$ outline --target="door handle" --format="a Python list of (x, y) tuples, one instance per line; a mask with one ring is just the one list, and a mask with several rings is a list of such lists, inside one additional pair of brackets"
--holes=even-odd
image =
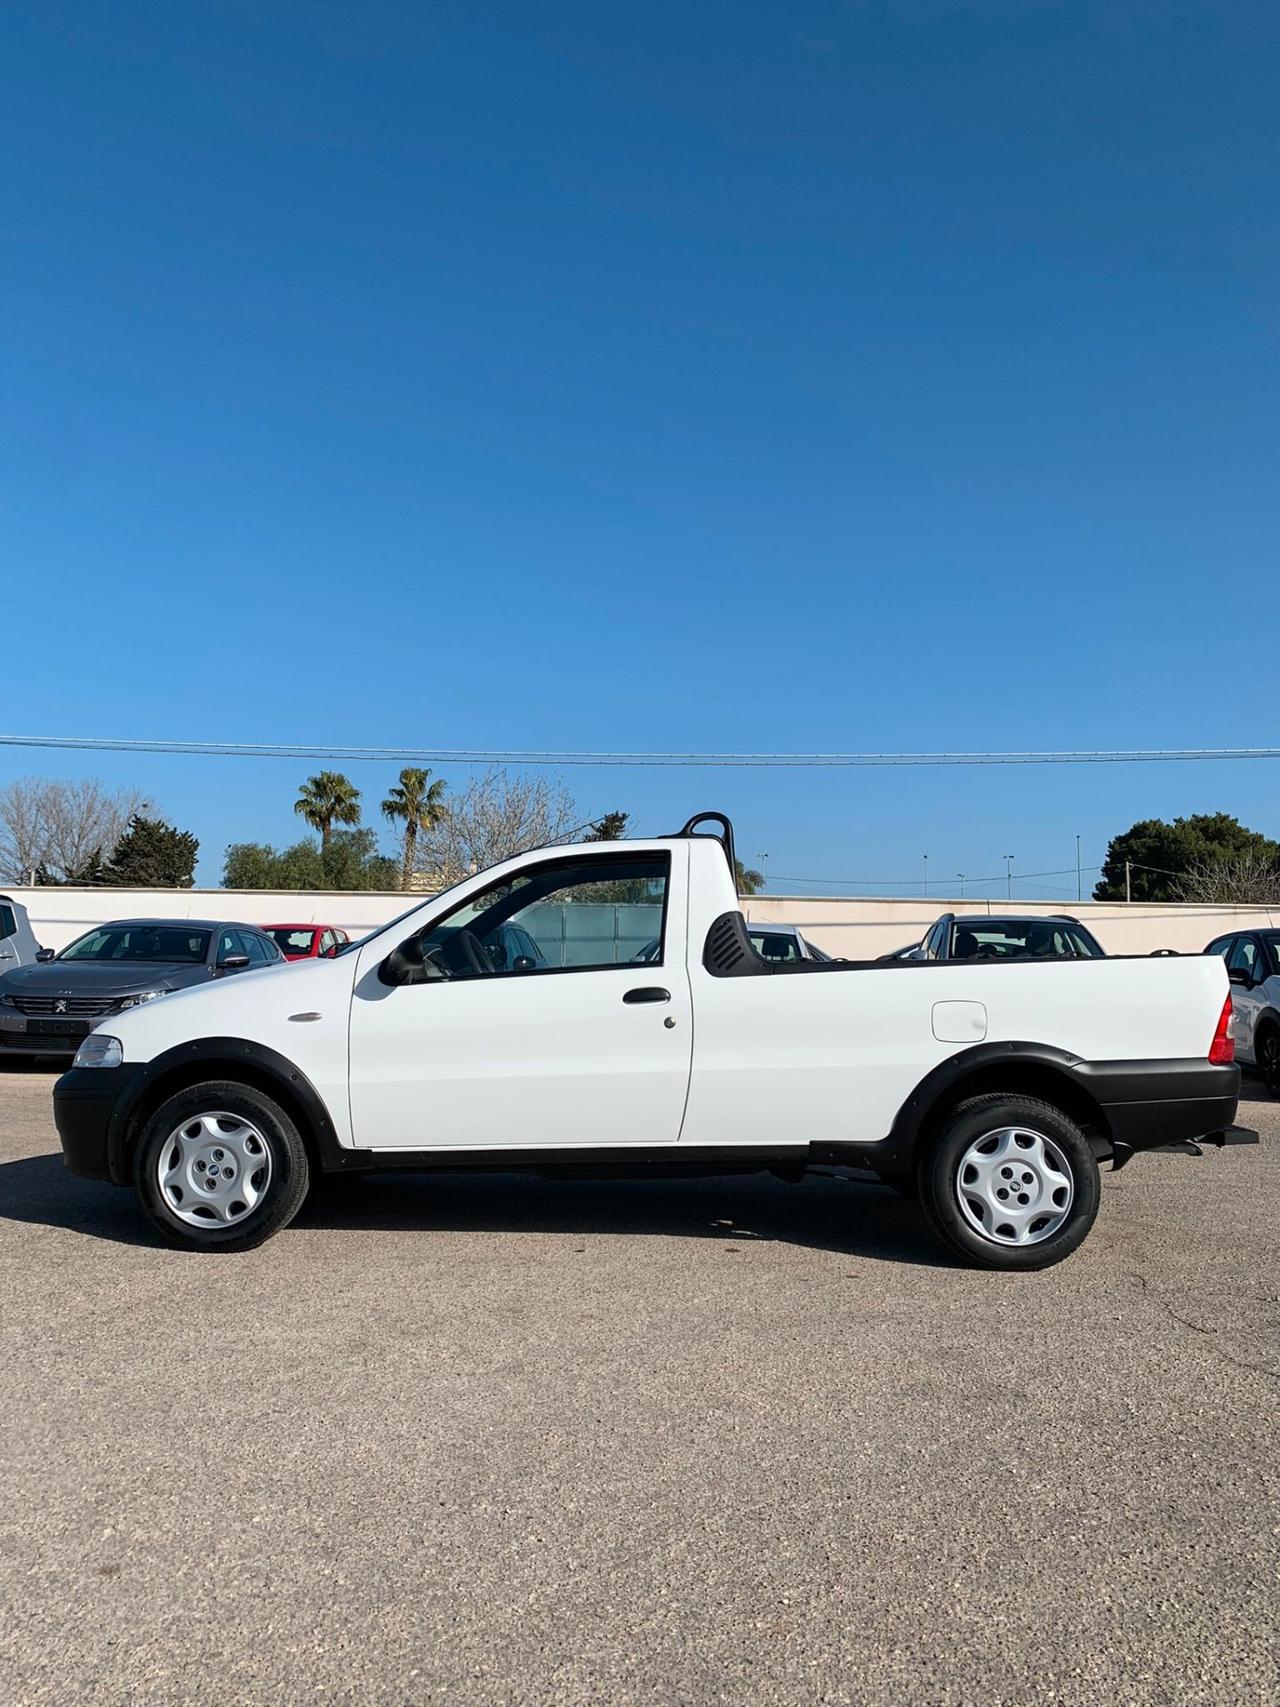
[(629, 1005), (666, 1002), (671, 999), (669, 990), (659, 987), (641, 987), (627, 991), (622, 998), (624, 1003)]

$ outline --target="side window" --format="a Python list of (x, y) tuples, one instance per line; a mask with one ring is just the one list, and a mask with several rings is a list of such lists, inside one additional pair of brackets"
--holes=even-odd
[(1250, 937), (1238, 937), (1235, 942), (1227, 961), (1228, 970), (1244, 969), (1253, 977), (1257, 977), (1257, 965), (1258, 957), (1256, 940)]
[(1226, 956), (1236, 939), (1230, 936), (1214, 940), (1204, 952), (1208, 955)]
[(317, 955), (322, 957), (327, 954), (333, 943), (333, 934), (331, 930), (327, 929), (321, 933), (317, 949)]
[(248, 953), (238, 931), (227, 929), (220, 933), (217, 957), (218, 964), (222, 964), (230, 957), (242, 955)]
[(934, 926), (926, 939), (925, 948), (926, 958), (934, 960), (939, 959), (942, 955), (947, 927), (946, 922), (939, 920)]
[(253, 932), (247, 932), (241, 935), (252, 966), (259, 966), (272, 963), (276, 957), (273, 953), (269, 953), (264, 938)]
[(0, 905), (0, 940), (6, 939), (14, 935), (16, 931), (16, 919), (12, 907), (5, 905)]
[[(530, 970), (541, 972), (598, 970), (627, 966), (645, 945), (662, 937), (671, 858), (666, 852), (621, 854), (566, 857), (529, 868), (480, 892), (434, 924), (422, 938), (424, 953), (439, 974), (449, 979), (527, 975)], [(513, 968), (515, 958), (534, 958), (535, 968)], [(510, 952), (511, 945), (526, 940), (533, 953)], [(491, 952), (495, 943), (502, 943), (502, 954)]]

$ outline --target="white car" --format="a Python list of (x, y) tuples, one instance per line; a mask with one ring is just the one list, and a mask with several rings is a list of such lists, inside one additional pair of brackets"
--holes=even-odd
[(25, 907), (8, 895), (0, 895), (0, 975), (19, 967), (33, 964), (43, 952), (33, 933)]
[[(701, 814), (671, 838), (546, 848), (518, 856), (430, 898), (338, 956), (175, 994), (102, 1022), (55, 1088), (55, 1114), (67, 1165), (77, 1174), (134, 1186), (147, 1217), (172, 1244), (239, 1250), (259, 1243), (291, 1221), (316, 1173), (467, 1167), (675, 1175), (765, 1169), (796, 1179), (812, 1164), (868, 1166), (895, 1184), (913, 1182), (935, 1231), (959, 1256), (986, 1268), (1037, 1269), (1062, 1259), (1084, 1240), (1099, 1206), (1101, 1158), (1121, 1167), (1137, 1150), (1193, 1140), (1257, 1141), (1232, 1129), (1238, 1095), (1227, 972), (1215, 958), (910, 962), (767, 960), (755, 951), (735, 893), (732, 826), (719, 814)], [(532, 930), (560, 924), (558, 959), (542, 966), (496, 966), (483, 944), (505, 923)], [(636, 966), (632, 946), (657, 932), (660, 957)]]
[(1225, 935), (1210, 943), (1204, 953), (1221, 957), (1226, 965), (1232, 993), (1238, 1059), (1261, 1072), (1270, 1094), (1280, 1096), (1280, 930), (1265, 928)]

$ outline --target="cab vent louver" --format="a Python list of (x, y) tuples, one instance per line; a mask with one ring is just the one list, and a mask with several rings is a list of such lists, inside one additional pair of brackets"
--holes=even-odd
[(703, 963), (707, 971), (716, 976), (733, 976), (756, 975), (766, 970), (765, 964), (756, 953), (751, 943), (743, 916), (737, 912), (727, 912), (716, 919), (709, 930), (704, 949)]

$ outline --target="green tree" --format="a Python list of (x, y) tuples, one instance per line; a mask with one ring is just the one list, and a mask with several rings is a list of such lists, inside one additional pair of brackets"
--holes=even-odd
[(1158, 902), (1183, 900), (1188, 876), (1220, 862), (1255, 854), (1270, 865), (1280, 861), (1280, 846), (1261, 833), (1247, 828), (1226, 813), (1192, 815), (1169, 823), (1158, 819), (1139, 821), (1109, 843), (1106, 860), (1094, 892), (1094, 900), (1125, 900), (1125, 864), (1130, 865), (1130, 895), (1134, 901)]
[(334, 824), (353, 826), (360, 822), (360, 791), (341, 773), (324, 771), (305, 780), (293, 809), (320, 834), (322, 850), (328, 845)]
[(280, 857), (269, 844), (247, 842), (228, 845), (224, 859), (223, 885), (231, 889), (269, 889), (277, 886), (275, 881), (276, 869)]
[(138, 888), (187, 888), (192, 887), (199, 843), (196, 837), (160, 820), (135, 814), (113, 850), (105, 872), (105, 881), (116, 886)]
[(378, 852), (374, 832), (367, 827), (350, 831), (333, 831), (326, 849), (307, 839), (279, 851), (267, 844), (241, 843), (227, 847), (222, 880), (228, 888), (292, 890), (301, 892), (395, 890), (399, 877), (398, 862)]
[(354, 830), (333, 832), (328, 847), (322, 847), (320, 856), (324, 877), (323, 887), (335, 890), (393, 890), (399, 885), (400, 871), (396, 861), (380, 853), (377, 848), (375, 832), (369, 828), (359, 828)]
[(735, 858), (737, 889), (739, 895), (753, 895), (761, 891), (765, 885), (764, 873), (754, 869), (745, 868), (741, 860)]
[(407, 767), (400, 771), (398, 784), (391, 788), (381, 807), (382, 814), (390, 821), (404, 821), (403, 852), (400, 876), (400, 888), (407, 890), (415, 867), (418, 831), (430, 832), (437, 826), (447, 809), (442, 798), (446, 788), (444, 780), (429, 782), (431, 770)]
[(590, 825), (583, 840), (591, 842), (622, 840), (626, 837), (629, 823), (629, 813), (615, 810), (607, 813)]

